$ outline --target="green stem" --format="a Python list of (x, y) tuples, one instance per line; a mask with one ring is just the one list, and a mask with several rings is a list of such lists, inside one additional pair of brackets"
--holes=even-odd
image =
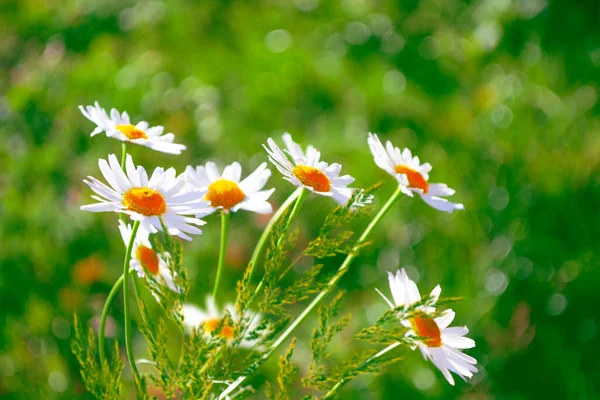
[(135, 221), (133, 227), (124, 262), (123, 277), (124, 314), (125, 324), (125, 341), (127, 354), (131, 368), (134, 374), (135, 381), (140, 381), (140, 376), (135, 363), (131, 339), (131, 322), (129, 298), (129, 265), (131, 258), (132, 250), (135, 239), (140, 223), (139, 221)]
[(105, 330), (106, 322), (110, 309), (118, 291), (122, 284), (124, 279), (124, 275), (121, 275), (119, 279), (115, 283), (112, 288), (107, 298), (102, 312), (101, 317), (99, 328), (99, 352), (101, 364), (102, 366), (106, 360), (105, 345)]
[[(301, 187), (298, 197), (297, 197), (293, 208), (287, 218), (284, 228), (283, 232), (287, 233), (290, 227), (301, 207), (308, 193), (308, 191)], [(260, 291), (264, 285), (265, 281), (265, 277), (264, 275), (255, 289), (248, 302), (250, 305), (253, 301)], [(280, 246), (285, 238), (285, 235), (283, 235), (277, 240), (276, 247)]]
[[(101, 316), (99, 328), (99, 349), (101, 364), (106, 360), (105, 345), (105, 331), (106, 323), (108, 316), (110, 310), (118, 292), (122, 285), (124, 279), (124, 275), (121, 275), (117, 280), (113, 286), (107, 297)], [(139, 294), (137, 284), (137, 282), (134, 278), (134, 288), (136, 296), (139, 302)], [(134, 270), (130, 269), (130, 273), (134, 272)]]
[(212, 296), (216, 301), (218, 290), (223, 268), (226, 251), (228, 232), (230, 216), (230, 212), (227, 210), (221, 210), (221, 226), (220, 249), (217, 271)]
[[(390, 345), (362, 363), (357, 367), (357, 370), (360, 370), (366, 367), (370, 364), (375, 360), (396, 347), (401, 343), (397, 342)], [(335, 384), (322, 398), (322, 400), (329, 399), (342, 387), (351, 379), (343, 378)]]
[(170, 252), (173, 248), (173, 244), (171, 236), (168, 231), (168, 229), (161, 215), (159, 218), (163, 231), (166, 236), (166, 238), (168, 245), (169, 250)]
[[(357, 256), (357, 251), (354, 251), (348, 255), (334, 276), (330, 280), (326, 289), (322, 290), (307, 307), (292, 323), (276, 340), (260, 358), (253, 364), (253, 371), (264, 362), (289, 336), (304, 319), (334, 287), (334, 286), (344, 274), (347, 270), (351, 262)], [(399, 186), (379, 212), (369, 224), (357, 241), (355, 246), (357, 247), (363, 243), (374, 228), (391, 208), (398, 199), (402, 193)], [(242, 375), (235, 381), (224, 391), (220, 395), (218, 399), (221, 400), (242, 384), (249, 375)]]
[(248, 279), (250, 280), (254, 271), (259, 257), (262, 251), (266, 244), (268, 238), (274, 225), (284, 213), (297, 198), (301, 194), (303, 190), (302, 188), (299, 188), (291, 194), (285, 201), (281, 206), (273, 215), (271, 219), (268, 223), (260, 237), (254, 250), (251, 258), (249, 263), (250, 267)]
[(127, 144), (126, 142), (122, 142), (122, 148), (121, 163), (121, 167), (124, 171), (125, 168), (125, 166), (127, 151)]
[[(308, 191), (303, 188), (301, 188), (293, 208), (288, 217), (285, 224), (283, 232), (287, 232), (299, 211), (305, 200), (308, 193)], [(282, 236), (278, 241), (277, 246), (282, 242), (283, 238)]]

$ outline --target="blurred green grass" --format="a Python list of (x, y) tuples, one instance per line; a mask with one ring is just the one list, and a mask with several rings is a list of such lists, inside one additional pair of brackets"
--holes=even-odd
[[(105, 137), (88, 137), (93, 127), (76, 108), (93, 102), (127, 111), (135, 118), (166, 126), (189, 149), (179, 158), (132, 147), (135, 161), (149, 168), (172, 165), (182, 172), (185, 165), (214, 160), (223, 165), (239, 159), (247, 172), (266, 159), (261, 143), (288, 130), (300, 143), (317, 145), (326, 160), (337, 161), (364, 187), (383, 180), (376, 202), (380, 205), (394, 188), (393, 181), (375, 166), (366, 147), (366, 132), (372, 131), (402, 147), (407, 146), (434, 166), (431, 182), (444, 182), (458, 191), (454, 199), (465, 204), (466, 211), (448, 215), (432, 210), (421, 201), (403, 198), (372, 238), (374, 244), (365, 250), (341, 282), (353, 321), (332, 349), (334, 359), (365, 346), (350, 339), (353, 332), (376, 318), (386, 308), (373, 289), (387, 287), (386, 271), (406, 266), (426, 292), (440, 282), (444, 295), (466, 297), (457, 307), (457, 323), (469, 326), (478, 346), (469, 353), (479, 359), (482, 372), (470, 383), (449, 387), (438, 372), (415, 353), (377, 378), (360, 378), (346, 388), (341, 398), (451, 398), (597, 398), (600, 383), (598, 325), (600, 271), (598, 267), (600, 128), (598, 99), (600, 56), (600, 18), (597, 1), (536, 1), (296, 0), (292, 2), (177, 1), (5, 0), (0, 6), (0, 306), (0, 398), (86, 398), (75, 361), (68, 348), (74, 309), (87, 319), (96, 317), (122, 263), (123, 250), (113, 216), (82, 213), (78, 207), (91, 201), (83, 177), (98, 174), (97, 159), (120, 151), (120, 144)], [(186, 264), (192, 278), (191, 300), (202, 304), (215, 271), (219, 230), (217, 218), (210, 218), (203, 236), (186, 245)], [(264, 222), (239, 212), (233, 217), (225, 284), (230, 298)], [(333, 203), (311, 196), (301, 215), (302, 235), (312, 236)], [(274, 172), (275, 202), (282, 202), (292, 189)], [(296, 361), (304, 366), (310, 354), (306, 341), (299, 343)], [(257, 385), (274, 374), (274, 364), (254, 378)], [(298, 332), (306, 339), (315, 323), (308, 320)], [(116, 306), (114, 323), (118, 328), (122, 318)]]

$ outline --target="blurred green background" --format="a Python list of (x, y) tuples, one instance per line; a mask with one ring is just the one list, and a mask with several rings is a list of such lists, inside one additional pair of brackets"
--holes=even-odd
[[(3, 0), (0, 13), (0, 398), (88, 398), (69, 347), (74, 310), (94, 324), (113, 281), (120, 275), (124, 247), (116, 229), (116, 215), (84, 213), (78, 207), (92, 201), (82, 178), (99, 174), (97, 159), (120, 151), (120, 143), (101, 135), (88, 137), (94, 126), (76, 108), (98, 100), (103, 107), (127, 110), (136, 122), (142, 119), (167, 128), (189, 149), (180, 156), (169, 156), (140, 147), (130, 148), (136, 162), (147, 167), (174, 166), (182, 172), (186, 165), (215, 160), (220, 166), (238, 159), (247, 173), (267, 158), (260, 144), (289, 130), (301, 144), (314, 143), (322, 152), (324, 160), (341, 162), (360, 188), (384, 181), (375, 201), (380, 206), (394, 188), (394, 180), (375, 166), (366, 145), (366, 132), (372, 131), (402, 147), (409, 147), (432, 165), (431, 182), (444, 182), (458, 191), (452, 200), (464, 203), (467, 210), (449, 215), (432, 209), (418, 199), (402, 198), (372, 237), (373, 243), (355, 262), (339, 286), (348, 291), (343, 311), (352, 312), (352, 323), (332, 345), (332, 360), (347, 358), (351, 352), (368, 347), (353, 340), (351, 335), (377, 318), (387, 307), (373, 289), (388, 291), (385, 271), (405, 266), (425, 293), (440, 282), (444, 295), (466, 297), (456, 305), (456, 324), (469, 326), (478, 347), (467, 352), (478, 359), (481, 372), (469, 382), (450, 387), (436, 369), (415, 352), (399, 350), (406, 358), (380, 376), (357, 378), (342, 391), (342, 399), (450, 398), (477, 399), (598, 398), (600, 379), (598, 327), (600, 296), (598, 241), (600, 234), (600, 122), (598, 99), (600, 79), (600, 10), (597, 1), (507, 0), (401, 0), (185, 1)], [(211, 216), (204, 235), (185, 245), (185, 263), (192, 279), (191, 301), (201, 305), (212, 284), (218, 249), (219, 219)], [(224, 286), (228, 300), (266, 220), (240, 212), (233, 217)], [(311, 195), (299, 218), (303, 240), (314, 236), (324, 216), (335, 206), (330, 200)], [(310, 353), (307, 340), (316, 321), (307, 320), (298, 332), (301, 340), (294, 358), (305, 375)], [(275, 170), (269, 184), (277, 188), (273, 198), (278, 205), (293, 189)], [(270, 363), (253, 380), (261, 399), (264, 379), (274, 380), (277, 363)], [(119, 299), (113, 311), (112, 329), (119, 333), (122, 317)], [(294, 399), (307, 394), (298, 383)], [(311, 263), (308, 259), (297, 267), (296, 274)], [(333, 269), (340, 261), (336, 257), (327, 264)], [(143, 355), (141, 337), (135, 339)]]

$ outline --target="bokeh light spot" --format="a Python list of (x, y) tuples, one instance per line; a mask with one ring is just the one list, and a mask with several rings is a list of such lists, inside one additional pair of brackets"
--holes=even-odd
[(548, 315), (555, 316), (559, 315), (563, 313), (567, 306), (567, 300), (566, 296), (560, 293), (555, 293), (548, 299), (547, 308)]
[(55, 336), (60, 339), (67, 339), (70, 335), (70, 326), (69, 322), (65, 319), (61, 317), (56, 317), (52, 322), (52, 330)]
[(423, 391), (430, 389), (434, 385), (435, 381), (435, 376), (433, 372), (429, 369), (425, 368), (420, 368), (415, 371), (412, 377), (412, 381), (416, 388)]
[(265, 44), (270, 51), (274, 53), (280, 53), (285, 51), (291, 46), (292, 42), (292, 38), (291, 34), (287, 31), (282, 29), (280, 29), (269, 32), (265, 38)]
[(384, 91), (388, 94), (397, 96), (401, 94), (405, 90), (406, 86), (406, 79), (404, 75), (400, 71), (396, 70), (392, 70), (387, 72), (384, 76), (382, 84)]
[(488, 202), (491, 208), (497, 211), (501, 211), (506, 208), (509, 202), (510, 198), (509, 194), (507, 190), (501, 187), (495, 187), (490, 190), (488, 197)]
[(350, 22), (346, 27), (344, 32), (344, 36), (347, 41), (352, 44), (356, 45), (365, 43), (368, 39), (370, 35), (370, 31), (367, 25), (359, 22)]
[(497, 269), (490, 269), (485, 276), (485, 280), (484, 284), (487, 292), (495, 296), (502, 294), (505, 290), (508, 284), (507, 276), (501, 271)]
[(299, 9), (306, 12), (311, 11), (317, 8), (319, 4), (319, 0), (294, 0), (294, 3), (298, 9)]
[(54, 371), (49, 374), (48, 382), (50, 386), (54, 391), (59, 392), (63, 392), (67, 389), (68, 385), (68, 382), (65, 376), (62, 372), (58, 371)]
[(491, 113), (491, 119), (494, 124), (499, 128), (503, 129), (507, 129), (512, 124), (513, 118), (512, 110), (504, 105), (500, 104), (495, 107)]

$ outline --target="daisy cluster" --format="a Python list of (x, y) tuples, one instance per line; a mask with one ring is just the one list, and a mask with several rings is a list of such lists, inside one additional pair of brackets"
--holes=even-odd
[[(179, 293), (180, 289), (175, 283), (176, 274), (169, 268), (170, 253), (154, 251), (149, 238), (160, 231), (187, 240), (202, 233), (201, 227), (205, 224), (204, 218), (216, 212), (227, 214), (243, 210), (261, 214), (271, 214), (273, 210), (269, 199), (275, 188), (264, 189), (272, 173), (265, 162), (244, 178), (240, 163), (234, 162), (220, 170), (214, 162), (208, 161), (204, 165), (188, 166), (180, 175), (172, 168), (156, 167), (150, 175), (143, 166), (135, 165), (130, 155), (123, 156), (121, 164), (115, 155), (111, 154), (105, 159), (100, 159), (98, 165), (105, 182), (88, 175), (84, 181), (95, 193), (92, 197), (98, 203), (82, 206), (82, 210), (97, 212), (116, 212), (138, 223), (137, 233), (132, 241), (132, 224), (119, 220), (118, 227), (126, 247), (132, 242), (132, 254), (130, 266), (141, 278), (151, 276), (170, 290)], [(475, 346), (474, 341), (465, 337), (468, 332), (467, 327), (448, 327), (456, 314), (448, 309), (439, 316), (435, 313), (435, 306), (418, 307), (417, 312), (398, 322), (408, 329), (406, 335), (415, 343), (413, 350), (418, 347), (424, 356), (438, 367), (450, 384), (454, 384), (451, 372), (463, 378), (471, 378), (476, 371), (476, 360), (460, 351)], [(309, 144), (305, 150), (286, 132), (283, 136), (284, 148), (270, 137), (264, 146), (269, 160), (289, 183), (317, 195), (331, 198), (340, 205), (345, 205), (352, 196), (354, 178), (348, 174), (342, 175), (342, 165), (323, 161), (319, 150)], [(384, 146), (376, 134), (368, 133), (367, 143), (376, 165), (395, 178), (401, 192), (412, 197), (416, 195), (433, 208), (446, 212), (464, 209), (464, 205), (447, 200), (456, 192), (443, 183), (430, 183), (428, 178), (433, 166), (423, 162), (408, 149), (400, 149), (388, 141)], [(84, 116), (96, 125), (90, 136), (104, 132), (107, 136), (129, 144), (144, 146), (157, 151), (172, 154), (180, 154), (187, 147), (176, 143), (173, 133), (164, 133), (163, 126), (152, 126), (144, 120), (133, 124), (128, 114), (112, 109), (109, 113), (96, 102), (94, 106), (79, 107)], [(213, 297), (209, 297), (204, 308), (188, 304), (183, 306), (184, 324), (193, 330), (203, 325), (206, 337), (211, 337), (220, 326), (218, 335), (228, 340), (233, 340), (232, 327), (223, 322), (227, 313), (234, 323), (240, 318), (231, 305), (219, 310)], [(422, 300), (416, 285), (402, 269), (394, 275), (390, 273), (389, 281), (393, 302), (383, 296), (391, 308), (408, 307)], [(438, 285), (430, 296), (436, 301), (441, 291)], [(262, 317), (257, 314), (252, 317), (253, 324), (258, 324)], [(241, 345), (251, 347), (255, 344), (244, 339)]]

